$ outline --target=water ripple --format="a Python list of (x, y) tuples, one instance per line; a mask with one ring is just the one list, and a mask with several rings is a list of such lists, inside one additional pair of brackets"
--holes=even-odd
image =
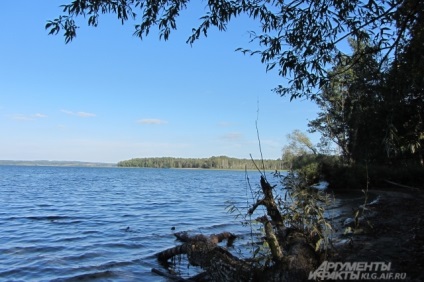
[(0, 170), (0, 192), (3, 204), (0, 208), (0, 276), (7, 281), (92, 281), (166, 281), (150, 272), (150, 268), (159, 266), (154, 256), (157, 252), (173, 246), (175, 242), (173, 232), (190, 230), (207, 234), (225, 231), (240, 231), (240, 225), (225, 212), (225, 200), (234, 198), (245, 203), (245, 194), (244, 172), (136, 169), (96, 168), (32, 167), (14, 167), (2, 166)]

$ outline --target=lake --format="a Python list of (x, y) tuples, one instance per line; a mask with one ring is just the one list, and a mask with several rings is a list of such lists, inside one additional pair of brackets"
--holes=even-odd
[[(196, 233), (210, 234), (228, 231), (244, 236), (250, 236), (250, 229), (242, 226), (234, 216), (226, 212), (227, 200), (231, 200), (242, 206), (246, 206), (247, 196), (251, 196), (245, 172), (241, 171), (156, 169), (107, 168), (13, 166), (0, 166), (0, 279), (8, 281), (64, 281), (78, 279), (84, 279), (102, 281), (165, 281), (165, 279), (151, 272), (151, 268), (160, 268), (154, 256), (155, 253), (176, 245), (174, 232), (185, 231)], [(259, 172), (248, 172), (254, 189), (259, 180)], [(194, 273), (196, 269), (181, 267), (187, 276)]]
[[(249, 227), (243, 227), (233, 214), (227, 214), (228, 199), (243, 208), (252, 203), (252, 196), (246, 176), (250, 179), (252, 188), (256, 191), (260, 175), (256, 172), (232, 171), (210, 170), (62, 167), (0, 166), (0, 280), (10, 281), (167, 281), (166, 279), (151, 272), (152, 268), (162, 269), (153, 255), (177, 244), (173, 232), (184, 231), (208, 235), (229, 230), (239, 236), (235, 243), (246, 247), (251, 241), (251, 231)], [(185, 278), (199, 271), (181, 261), (178, 269)], [(267, 177), (271, 184), (277, 184), (278, 180), (269, 173)], [(343, 204), (339, 200), (334, 209), (340, 209)], [(259, 209), (255, 215), (263, 215)], [(337, 211), (334, 218), (340, 217)]]

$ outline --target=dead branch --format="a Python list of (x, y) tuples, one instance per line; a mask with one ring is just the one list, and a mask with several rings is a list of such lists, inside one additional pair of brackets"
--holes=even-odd
[(160, 252), (156, 255), (159, 262), (161, 262), (162, 265), (166, 265), (168, 260), (173, 257), (179, 255), (183, 254), (187, 254), (187, 245), (185, 244), (181, 244), (183, 245), (175, 246), (177, 247), (170, 248), (164, 251)]
[(273, 229), (273, 227), (271, 223), (265, 215), (257, 220), (263, 223), (265, 231), (266, 236), (266, 240), (268, 243), (274, 261), (281, 261), (283, 258), (283, 254), (280, 245)]
[(248, 210), (248, 214), (250, 214), (250, 215), (254, 213), (254, 212), (257, 208), (258, 207), (261, 205), (264, 205), (264, 200), (262, 199), (260, 200), (259, 200)]
[(186, 254), (190, 264), (196, 266), (200, 266), (205, 272), (211, 281), (305, 281), (309, 272), (316, 268), (318, 262), (315, 251), (309, 244), (304, 234), (293, 232), (288, 232), (284, 225), (283, 218), (274, 199), (272, 188), (263, 175), (260, 181), (263, 194), (263, 199), (258, 200), (248, 211), (251, 215), (259, 205), (265, 206), (268, 215), (256, 219), (264, 225), (266, 240), (270, 248), (274, 264), (270, 267), (259, 266), (248, 260), (241, 260), (217, 244), (227, 239), (227, 245), (231, 245), (236, 236), (231, 233), (227, 232), (206, 236), (202, 234), (196, 235), (189, 235), (185, 232), (178, 233), (174, 234), (182, 244), (173, 248), (168, 249), (157, 254), (157, 258), (162, 264), (166, 264), (168, 260), (177, 255)]
[(401, 184), (385, 179), (384, 181), (389, 184), (399, 187), (415, 191), (419, 191), (420, 189), (420, 188), (409, 186)]
[(160, 252), (156, 255), (159, 261), (164, 265), (166, 265), (168, 260), (175, 256), (183, 254), (188, 254), (191, 248), (197, 244), (203, 243), (207, 245), (215, 246), (224, 240), (227, 240), (227, 246), (230, 246), (232, 244), (236, 237), (235, 235), (229, 232), (224, 232), (217, 234), (213, 234), (208, 237), (204, 235), (200, 234), (190, 236), (187, 232), (180, 232), (173, 235), (180, 241), (184, 243), (175, 247), (167, 249), (167, 250)]
[(213, 234), (208, 237), (204, 235), (200, 234), (190, 236), (187, 232), (178, 232), (180, 233), (175, 233), (174, 235), (178, 240), (182, 242), (201, 241), (205, 242), (209, 241), (212, 243), (217, 244), (223, 241), (223, 240), (227, 240), (228, 241), (227, 246), (231, 246), (232, 242), (235, 240), (236, 236), (233, 234), (229, 232), (224, 232), (217, 234)]
[(261, 184), (262, 191), (264, 195), (263, 199), (257, 201), (248, 211), (249, 214), (253, 214), (253, 213), (259, 205), (265, 206), (268, 215), (272, 219), (273, 223), (277, 228), (284, 227), (283, 220), (282, 216), (274, 199), (273, 193), (272, 191), (273, 187), (267, 181), (264, 176), (261, 176), (260, 182)]
[(190, 265), (199, 266), (206, 271), (213, 281), (248, 281), (252, 276), (252, 267), (251, 263), (239, 259), (223, 248), (217, 245), (220, 242), (227, 239), (230, 244), (236, 237), (235, 235), (229, 232), (225, 232), (217, 234), (213, 234), (208, 237), (202, 234), (190, 236), (185, 232), (173, 234), (184, 244), (163, 251), (157, 254), (157, 258), (161, 264), (166, 266), (168, 264), (168, 260), (177, 255), (186, 254)]

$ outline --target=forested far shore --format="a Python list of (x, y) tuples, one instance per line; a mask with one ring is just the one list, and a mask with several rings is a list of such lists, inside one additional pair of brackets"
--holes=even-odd
[(220, 156), (216, 157), (215, 156), (208, 158), (179, 158), (167, 157), (145, 158), (135, 158), (118, 162), (117, 167), (134, 167), (157, 168), (185, 168), (218, 169), (241, 170), (247, 169), (250, 170), (258, 168), (268, 170), (282, 170), (283, 168), (281, 159), (273, 160), (261, 160), (241, 159), (233, 158), (225, 156)]

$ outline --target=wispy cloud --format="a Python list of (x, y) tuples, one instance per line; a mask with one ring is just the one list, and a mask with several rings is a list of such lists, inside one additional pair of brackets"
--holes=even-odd
[(242, 140), (243, 136), (243, 134), (239, 132), (230, 132), (228, 133), (227, 133), (221, 136), (221, 139), (223, 139), (227, 141), (238, 141)]
[(46, 118), (47, 116), (47, 115), (39, 113), (35, 113), (37, 114), (28, 115), (20, 114), (16, 114), (11, 116), (11, 119), (19, 121), (30, 121), (41, 118)]
[(62, 108), (61, 112), (62, 112), (69, 115), (85, 118), (91, 117), (95, 117), (96, 115), (97, 114), (85, 112), (75, 112), (67, 110), (63, 110)]
[(146, 119), (141, 119), (137, 121), (137, 123), (142, 124), (146, 124), (157, 125), (166, 124), (167, 122), (167, 121), (159, 119), (151, 118), (144, 118)]

